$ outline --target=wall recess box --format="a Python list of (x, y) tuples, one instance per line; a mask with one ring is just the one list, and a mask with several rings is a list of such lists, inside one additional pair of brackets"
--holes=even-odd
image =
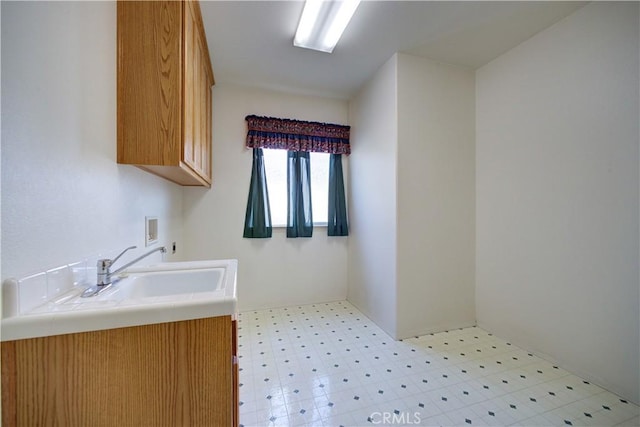
[(145, 246), (149, 246), (154, 244), (158, 242), (158, 218), (156, 217), (147, 216), (145, 219)]

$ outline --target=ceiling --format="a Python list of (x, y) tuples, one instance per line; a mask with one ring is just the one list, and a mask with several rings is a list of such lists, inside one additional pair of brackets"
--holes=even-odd
[(587, 2), (541, 1), (524, 2), (520, 1), (362, 1), (334, 51), (330, 54), (294, 47), (292, 41), (304, 3), (300, 1), (264, 1), (201, 1), (201, 8), (212, 62), (217, 83), (230, 83), (347, 99), (353, 96), (378, 68), (397, 51), (472, 68), (478, 68), (583, 6)]

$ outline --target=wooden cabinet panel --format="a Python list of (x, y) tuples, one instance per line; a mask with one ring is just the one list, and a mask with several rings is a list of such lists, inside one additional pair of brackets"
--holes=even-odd
[(233, 329), (230, 315), (212, 318), (22, 340), (2, 343), (2, 395), (3, 425), (10, 426), (52, 425), (75, 426), (112, 426), (135, 425), (171, 426), (179, 425), (224, 426), (237, 425), (237, 387), (234, 383), (233, 348)]
[(200, 9), (198, 1), (118, 1), (118, 163), (134, 165), (183, 185), (211, 186), (211, 91), (214, 81)]
[(181, 6), (179, 2), (139, 2), (122, 4), (118, 2), (118, 161), (122, 163), (132, 159), (144, 164), (158, 165), (178, 163), (180, 159), (181, 117), (182, 104), (181, 93), (182, 70), (180, 66), (182, 51), (182, 22), (174, 18), (181, 15)]

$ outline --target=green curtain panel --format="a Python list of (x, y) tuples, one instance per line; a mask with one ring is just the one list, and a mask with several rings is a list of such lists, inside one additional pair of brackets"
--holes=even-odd
[(265, 172), (263, 152), (261, 148), (253, 148), (253, 161), (250, 186), (246, 212), (243, 237), (248, 238), (268, 238), (272, 237), (272, 225), (267, 184)]
[(288, 199), (287, 220), (287, 237), (293, 238), (298, 237), (312, 237), (313, 228), (310, 175), (310, 156), (309, 152), (295, 151), (288, 151), (287, 174)]
[(327, 228), (328, 236), (348, 236), (348, 222), (347, 218), (344, 186), (343, 173), (341, 158), (341, 154), (331, 154), (329, 167), (328, 212), (328, 224)]

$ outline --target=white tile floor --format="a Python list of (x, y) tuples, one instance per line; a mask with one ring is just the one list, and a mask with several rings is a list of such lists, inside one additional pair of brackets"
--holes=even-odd
[(457, 330), (399, 341), (392, 339), (347, 301), (247, 312), (239, 315), (240, 399), (240, 421), (242, 426), (369, 426), (373, 425), (484, 426), (518, 425), (523, 426), (591, 426), (640, 426), (639, 407), (476, 327)]

